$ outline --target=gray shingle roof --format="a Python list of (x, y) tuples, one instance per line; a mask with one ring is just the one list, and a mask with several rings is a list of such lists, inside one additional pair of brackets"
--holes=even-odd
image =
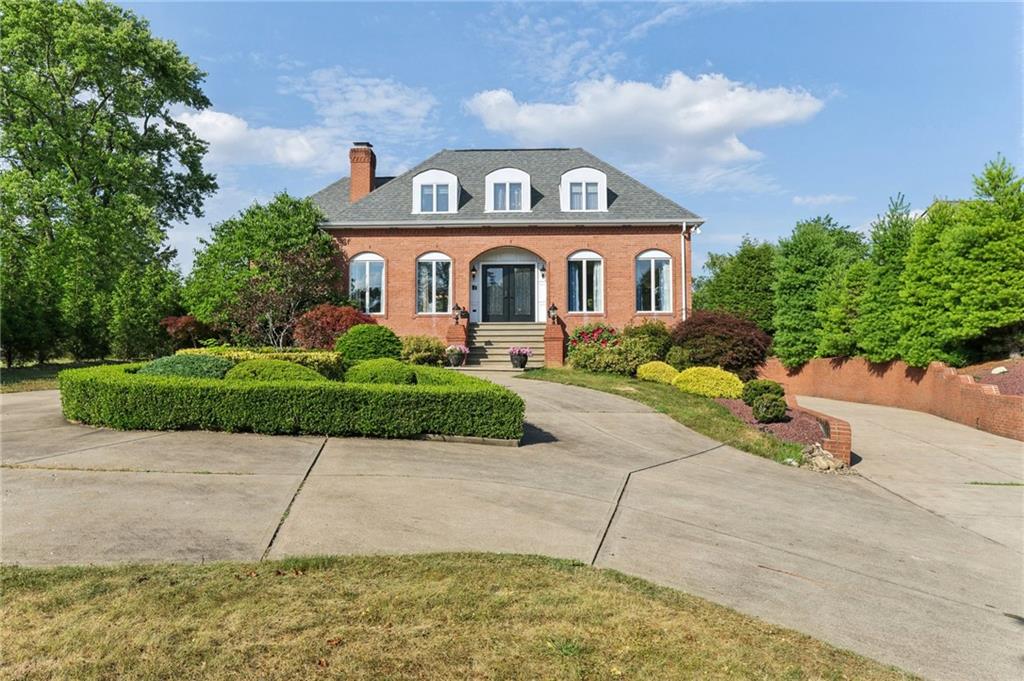
[[(349, 178), (341, 178), (310, 197), (326, 213), (328, 226), (428, 224), (629, 224), (651, 222), (702, 222), (700, 217), (582, 149), (443, 150), (396, 178), (378, 178), (374, 191), (354, 204), (349, 204)], [(607, 174), (609, 196), (607, 212), (596, 213), (564, 212), (560, 210), (559, 185), (563, 173), (581, 166), (595, 167)], [(528, 213), (484, 213), (485, 176), (493, 170), (506, 167), (518, 168), (530, 174), (532, 189), (532, 210)], [(413, 177), (428, 169), (446, 170), (457, 176), (461, 188), (460, 205), (457, 214), (415, 214), (411, 213)]]

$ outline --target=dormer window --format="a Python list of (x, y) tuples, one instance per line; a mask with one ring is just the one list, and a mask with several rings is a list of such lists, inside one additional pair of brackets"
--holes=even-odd
[(515, 168), (503, 168), (489, 172), (485, 178), (485, 212), (527, 212), (531, 211), (530, 200), (531, 193), (530, 176), (525, 172)]
[(449, 201), (448, 198), (448, 185), (444, 184), (425, 184), (421, 186), (420, 201), (420, 212), (424, 213), (439, 212), (448, 212)]
[(583, 167), (574, 169), (563, 174), (560, 189), (561, 210), (565, 211), (582, 212), (587, 211), (600, 212), (607, 211), (607, 177), (603, 172), (593, 168)]
[(456, 213), (458, 205), (459, 185), (457, 177), (452, 173), (437, 169), (431, 169), (420, 173), (413, 178), (413, 198), (412, 213), (417, 214)]

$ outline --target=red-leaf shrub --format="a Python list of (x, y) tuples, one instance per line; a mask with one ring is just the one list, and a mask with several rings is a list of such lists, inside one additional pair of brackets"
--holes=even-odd
[(359, 324), (375, 324), (376, 322), (371, 316), (361, 312), (352, 307), (322, 304), (313, 308), (301, 316), (296, 325), (294, 333), (295, 342), (301, 347), (315, 349), (333, 350), (337, 337), (347, 332), (350, 328)]
[(211, 337), (211, 331), (206, 325), (199, 321), (192, 315), (183, 315), (181, 316), (169, 316), (164, 318), (159, 322), (171, 338), (175, 348), (196, 347), (199, 341)]
[(724, 312), (696, 311), (691, 317), (678, 323), (672, 330), (672, 342), (683, 349), (688, 363), (692, 366), (716, 366), (738, 375), (744, 380), (750, 380), (756, 377), (758, 367), (764, 364), (772, 339), (753, 322)]
[(571, 357), (577, 348), (587, 345), (594, 345), (604, 347), (612, 346), (618, 343), (618, 331), (612, 326), (599, 322), (578, 326), (569, 334), (568, 343), (568, 352)]

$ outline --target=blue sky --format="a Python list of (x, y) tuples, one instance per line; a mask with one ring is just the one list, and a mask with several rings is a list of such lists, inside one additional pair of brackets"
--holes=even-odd
[(178, 112), (212, 145), (207, 166), (218, 175), (221, 191), (207, 202), (206, 217), (172, 229), (171, 243), (185, 272), (191, 267), (193, 249), (214, 223), (281, 190), (305, 196), (347, 173), (347, 148), (355, 139), (374, 142), (381, 175), (403, 171), (441, 148), (541, 146), (583, 146), (704, 217), (708, 221), (694, 245), (698, 268), (708, 251), (730, 251), (744, 234), (771, 241), (789, 232), (797, 220), (828, 212), (844, 223), (864, 230), (893, 194), (903, 192), (915, 208), (925, 208), (933, 198), (969, 196), (972, 176), (1000, 151), (1020, 168), (1022, 160), (1022, 4), (720, 3), (547, 4), (145, 3), (127, 5), (150, 21), (154, 34), (173, 40), (209, 74), (204, 88), (213, 106), (204, 112)]

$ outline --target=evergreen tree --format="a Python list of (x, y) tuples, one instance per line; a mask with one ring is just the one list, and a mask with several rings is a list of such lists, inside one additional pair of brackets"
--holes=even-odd
[(871, 231), (869, 257), (867, 261), (864, 292), (853, 328), (861, 353), (871, 362), (886, 362), (898, 357), (898, 346), (901, 333), (900, 316), (902, 302), (900, 296), (902, 275), (913, 232), (914, 221), (910, 213), (910, 206), (901, 194), (891, 200), (887, 212), (875, 220)]
[(867, 260), (860, 260), (847, 267), (833, 270), (818, 293), (817, 314), (821, 330), (816, 355), (823, 357), (849, 357), (859, 354), (861, 349), (854, 329), (860, 319), (870, 265)]
[(773, 349), (784, 365), (790, 368), (798, 366), (815, 356), (821, 339), (821, 328), (818, 313), (819, 292), (837, 272), (860, 259), (865, 251), (862, 235), (838, 224), (828, 215), (798, 223), (790, 237), (780, 241), (776, 256), (776, 278), (774, 288), (775, 313), (774, 318), (775, 331)]
[(693, 304), (695, 309), (704, 310), (725, 311), (753, 321), (763, 330), (769, 333), (773, 332), (774, 299), (772, 287), (775, 275), (775, 247), (770, 243), (753, 241), (749, 236), (745, 236), (736, 252), (731, 254), (709, 254), (705, 269), (711, 274), (696, 281)]

